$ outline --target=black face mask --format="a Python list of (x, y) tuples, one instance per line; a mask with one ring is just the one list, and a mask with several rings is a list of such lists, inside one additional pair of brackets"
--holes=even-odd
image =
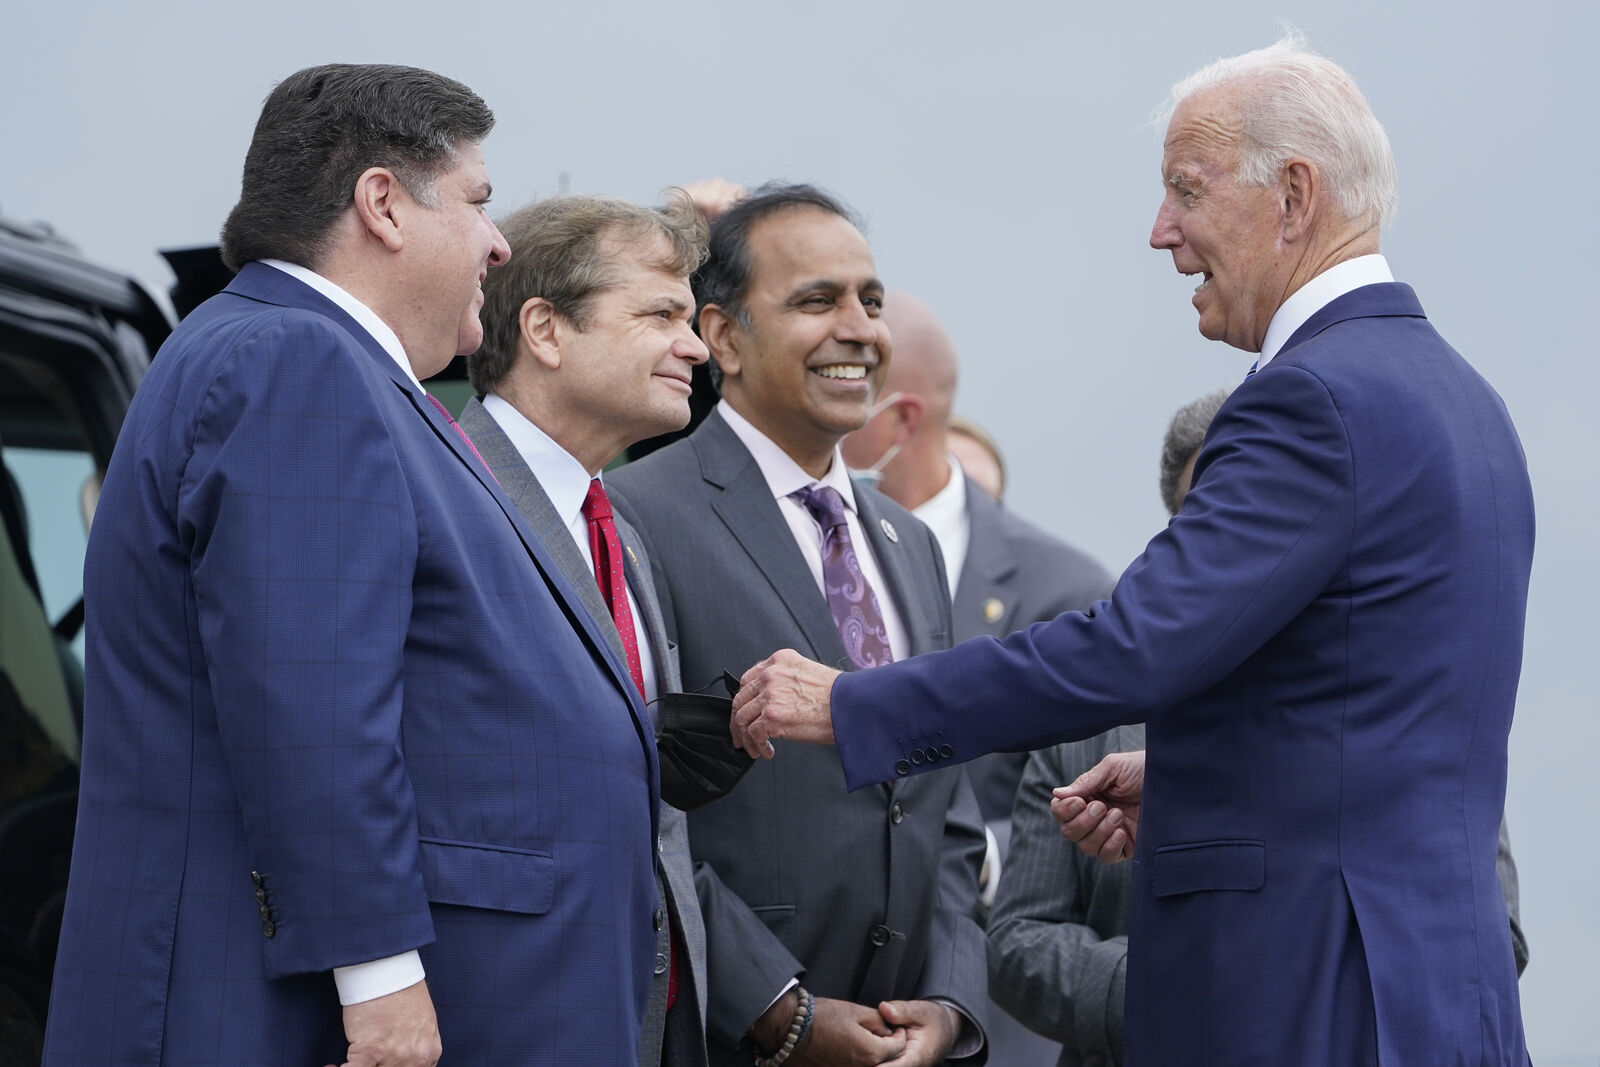
[(728, 695), (701, 692), (660, 694), (655, 703), (661, 725), (657, 739), (662, 801), (682, 810), (689, 811), (729, 793), (755, 761), (732, 743), (730, 730), (732, 697), (739, 689), (739, 681), (726, 671), (707, 688), (721, 682)]

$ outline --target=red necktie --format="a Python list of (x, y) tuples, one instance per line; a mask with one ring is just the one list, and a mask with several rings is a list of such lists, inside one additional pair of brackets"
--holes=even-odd
[[(622, 642), (630, 674), (644, 700), (645, 695), (641, 660), (639, 654), (637, 633), (627, 597), (622, 551), (610, 504), (600, 479), (593, 478), (582, 507), (582, 513), (588, 524), (589, 544), (594, 565), (596, 582), (611, 614)], [(678, 950), (679, 939), (669, 921), (669, 969), (666, 1007), (671, 1010), (676, 1000), (679, 969)]]
[(589, 544), (594, 565), (596, 582), (611, 614), (621, 639), (630, 675), (639, 690), (641, 701), (645, 696), (642, 668), (637, 641), (637, 633), (627, 597), (622, 551), (610, 503), (600, 480), (593, 478), (582, 507), (582, 513), (588, 524)]

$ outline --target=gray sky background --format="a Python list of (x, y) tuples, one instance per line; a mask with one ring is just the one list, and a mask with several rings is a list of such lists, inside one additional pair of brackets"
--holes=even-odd
[(964, 358), (959, 408), (996, 432), (1012, 466), (1011, 506), (1120, 570), (1164, 522), (1155, 487), (1158, 445), (1171, 411), (1198, 394), (1239, 380), (1252, 358), (1199, 337), (1187, 281), (1145, 243), (1158, 199), (1159, 134), (1146, 120), (1173, 80), (1215, 57), (1269, 44), (1286, 18), (1358, 79), (1395, 144), (1401, 179), (1401, 212), (1383, 247), (1398, 278), (1414, 285), (1435, 324), (1502, 392), (1523, 436), (1537, 497), (1539, 532), (1508, 802), (1533, 962), (1521, 985), (1532, 1054), (1541, 1065), (1594, 1064), (1600, 1056), (1600, 939), (1593, 758), (1600, 745), (1593, 652), (1600, 557), (1593, 528), (1600, 370), (1578, 312), (1595, 306), (1600, 220), (1591, 176), (1600, 171), (1592, 67), (1600, 7), (1579, 0), (1505, 3), (1301, 2), (996, 3), (582, 4), (391, 3), (381, 8), (329, 2), (123, 4), (67, 1), (8, 5), (0, 80), (0, 205), (9, 216), (48, 221), (92, 256), (164, 288), (171, 280), (154, 249), (212, 242), (237, 193), (239, 169), (261, 101), (277, 78), (327, 60), (400, 62), (437, 69), (473, 85), (500, 117), (486, 149), (499, 212), (561, 187), (652, 200), (664, 185), (716, 174), (752, 185), (771, 177), (818, 181), (865, 214), (883, 278), (925, 299), (947, 321)]

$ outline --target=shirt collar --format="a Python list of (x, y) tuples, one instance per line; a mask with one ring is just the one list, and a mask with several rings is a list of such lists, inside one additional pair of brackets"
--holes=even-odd
[(716, 409), (754, 458), (775, 498), (782, 499), (800, 489), (816, 484), (833, 487), (839, 493), (847, 509), (856, 511), (854, 487), (836, 444), (829, 469), (821, 479), (814, 479), (774, 442), (739, 413), (725, 400), (721, 400)]
[(950, 471), (947, 484), (933, 496), (913, 510), (913, 514), (934, 530), (944, 529), (965, 513), (967, 496), (964, 472), (954, 454), (946, 454)]
[(562, 522), (571, 526), (580, 514), (592, 478), (581, 463), (500, 395), (490, 393), (481, 401), (485, 410), (498, 424), (536, 478)]
[(1367, 285), (1392, 282), (1393, 277), (1385, 258), (1380, 253), (1357, 257), (1337, 264), (1313, 278), (1284, 301), (1269, 323), (1257, 363), (1258, 369), (1271, 361), (1298, 329), (1317, 312), (1339, 297)]
[(339, 285), (301, 265), (277, 259), (263, 259), (262, 263), (290, 275), (320, 293), (347, 313), (377, 341), (419, 390), (426, 392), (410, 363), (397, 335), (377, 314)]

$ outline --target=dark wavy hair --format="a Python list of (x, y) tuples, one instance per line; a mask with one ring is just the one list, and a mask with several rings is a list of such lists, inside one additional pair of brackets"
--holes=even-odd
[(330, 64), (298, 70), (276, 86), (266, 99), (244, 163), (241, 196), (220, 233), (222, 258), (234, 271), (253, 259), (278, 258), (315, 269), (328, 252), (335, 220), (351, 203), (357, 177), (373, 166), (388, 167), (412, 196), (426, 205), (437, 206), (434, 181), (455, 164), (461, 146), (481, 142), (493, 127), (495, 117), (481, 99), (463, 84), (429, 71), (404, 66)]

